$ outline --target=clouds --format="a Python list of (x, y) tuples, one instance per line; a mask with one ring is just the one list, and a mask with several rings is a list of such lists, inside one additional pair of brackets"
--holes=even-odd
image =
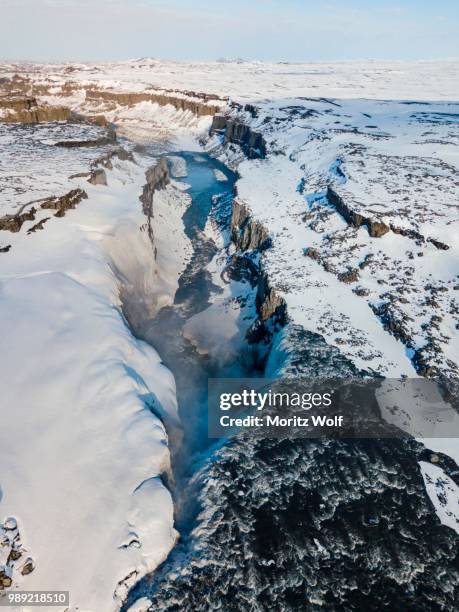
[(289, 60), (349, 59), (361, 57), (417, 59), (459, 56), (456, 41), (458, 11), (450, 0), (439, 0), (433, 5), (423, 0), (394, 3), (383, 0), (354, 0), (341, 2), (302, 0), (221, 0), (217, 3), (210, 0), (6, 0), (0, 0), (0, 8), (3, 24), (0, 51), (1, 57), (49, 60), (90, 59), (120, 59), (138, 56), (151, 56), (192, 59), (211, 59), (222, 56), (241, 56), (249, 58)]

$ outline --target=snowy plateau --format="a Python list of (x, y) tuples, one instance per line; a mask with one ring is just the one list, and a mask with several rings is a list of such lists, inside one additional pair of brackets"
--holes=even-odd
[[(308, 64), (247, 62), (185, 63), (144, 58), (111, 64), (1, 64), (0, 75), (0, 596), (18, 589), (70, 591), (70, 612), (101, 612), (163, 610), (455, 610), (459, 596), (459, 181), (459, 62), (353, 62)], [(210, 446), (202, 431), (198, 388), (210, 376), (359, 376), (439, 380), (452, 404), (448, 425), (434, 437), (348, 444), (342, 441), (241, 441)], [(408, 420), (421, 419), (414, 402)], [(205, 215), (203, 189), (209, 197)]]

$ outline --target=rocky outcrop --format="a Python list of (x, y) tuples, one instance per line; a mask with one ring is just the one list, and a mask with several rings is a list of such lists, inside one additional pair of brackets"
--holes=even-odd
[[(83, 115), (73, 111), (69, 108), (63, 105), (53, 106), (55, 105), (40, 104), (35, 96), (25, 95), (17, 91), (0, 96), (0, 122), (7, 123), (20, 123), (29, 124), (50, 122), (57, 121), (69, 121), (73, 123), (85, 123), (102, 127), (106, 127), (109, 125), (105, 116), (100, 114), (94, 115)], [(39, 88), (31, 86), (32, 91), (40, 95), (46, 95), (50, 93), (47, 88)], [(3, 91), (8, 90), (8, 87), (2, 86)]]
[(102, 185), (106, 186), (107, 184), (107, 176), (105, 170), (102, 168), (98, 169), (96, 169), (92, 171), (88, 180), (89, 183), (93, 185)]
[(420, 244), (427, 242), (432, 243), (438, 250), (448, 250), (450, 247), (446, 244), (436, 239), (424, 236), (419, 232), (411, 228), (401, 228), (391, 223), (387, 224), (381, 221), (376, 220), (356, 212), (329, 186), (327, 190), (327, 197), (329, 201), (349, 224), (357, 228), (362, 226), (366, 226), (371, 237), (380, 237), (391, 231), (396, 234), (404, 236), (409, 238)]
[(14, 215), (6, 215), (0, 218), (0, 230), (4, 230), (9, 231), (15, 233), (19, 232), (24, 222), (29, 221), (34, 221), (37, 210), (33, 207), (25, 212)]
[(390, 295), (387, 300), (378, 305), (370, 304), (370, 306), (377, 317), (379, 317), (384, 329), (394, 336), (409, 348), (412, 348), (412, 341), (407, 324), (408, 319), (408, 315), (403, 313), (396, 315), (392, 307), (393, 298)]
[(93, 139), (81, 140), (69, 140), (59, 141), (54, 144), (58, 147), (71, 148), (85, 148), (100, 147), (111, 144), (116, 142), (116, 133), (113, 128), (109, 128), (104, 135), (98, 138)]
[(84, 199), (88, 198), (87, 193), (83, 190), (79, 188), (72, 190), (63, 196), (50, 198), (41, 204), (41, 209), (47, 209), (56, 210), (55, 217), (64, 217), (67, 210), (75, 209), (78, 204)]
[(242, 251), (257, 249), (261, 251), (269, 247), (270, 241), (269, 235), (265, 228), (259, 222), (252, 219), (245, 205), (236, 199), (233, 202), (231, 224), (231, 234), (232, 240), (238, 249)]
[(27, 231), (28, 236), (29, 235), (32, 233), (34, 233), (38, 230), (43, 230), (45, 224), (50, 218), (48, 217), (46, 217), (42, 219), (37, 223), (35, 224)]
[(355, 212), (351, 207), (347, 205), (341, 197), (330, 187), (327, 188), (327, 197), (329, 201), (345, 219), (350, 224), (357, 228), (363, 226), (367, 227), (370, 236), (375, 237), (381, 237), (390, 231), (390, 227), (383, 222), (365, 216), (360, 213)]
[(103, 166), (105, 168), (109, 170), (113, 169), (113, 165), (112, 161), (115, 157), (121, 161), (128, 161), (135, 162), (133, 154), (120, 146), (115, 148), (100, 156), (92, 162), (91, 167)]
[(321, 258), (320, 253), (317, 248), (310, 247), (306, 247), (303, 252), (304, 255), (320, 263), (321, 262)]
[(0, 98), (0, 107), (3, 111), (0, 115), (0, 122), (7, 123), (15, 123), (30, 124), (55, 121), (68, 121), (72, 114), (69, 108), (62, 106), (38, 105), (36, 98), (32, 97), (7, 97)]
[(14, 112), (26, 111), (31, 110), (37, 107), (37, 101), (35, 97), (24, 97), (7, 96), (3, 97), (0, 97), (0, 109), (4, 109), (9, 111)]
[(257, 288), (256, 303), (257, 311), (262, 322), (265, 322), (273, 318), (279, 324), (284, 325), (287, 320), (287, 312), (285, 300), (277, 294), (277, 292), (271, 287), (267, 273), (261, 275)]
[(151, 239), (153, 239), (153, 231), (151, 225), (151, 220), (153, 216), (153, 199), (155, 191), (165, 188), (170, 182), (170, 178), (168, 164), (166, 158), (161, 158), (152, 166), (146, 171), (146, 181), (140, 199), (144, 213), (147, 217), (148, 221), (148, 233)]
[(356, 282), (359, 278), (359, 274), (358, 270), (350, 268), (347, 271), (339, 273), (337, 277), (339, 281), (344, 283), (349, 284)]
[(225, 115), (215, 115), (212, 124), (210, 131), (210, 135), (219, 134), (224, 136), (223, 145), (231, 143), (239, 145), (244, 152), (248, 159), (262, 159), (266, 157), (267, 152), (267, 148), (265, 140), (262, 134), (254, 131), (248, 126)]
[[(231, 228), (231, 238), (238, 251), (245, 253), (250, 251), (260, 253), (271, 245), (269, 234), (262, 224), (252, 218), (246, 206), (238, 200), (234, 198), (232, 207)], [(259, 320), (249, 333), (248, 338), (250, 342), (259, 342), (261, 337), (268, 335), (264, 325), (268, 320), (283, 325), (287, 319), (286, 306), (285, 302), (270, 285), (267, 274), (259, 269), (257, 275), (257, 285), (256, 304)], [(248, 253), (246, 257), (250, 259), (253, 253)], [(251, 260), (252, 268), (255, 264)]]
[(146, 173), (146, 183), (144, 186), (140, 199), (143, 205), (143, 211), (148, 217), (153, 215), (152, 207), (154, 191), (161, 189), (164, 189), (170, 182), (169, 170), (166, 158), (161, 158), (158, 162), (149, 168)]
[(410, 228), (402, 228), (398, 227), (393, 224), (390, 224), (390, 228), (393, 233), (407, 237), (411, 239), (420, 244), (425, 242), (424, 237), (417, 231)]
[(427, 238), (427, 242), (429, 242), (433, 244), (437, 249), (442, 250), (448, 250), (450, 247), (446, 244), (436, 239), (432, 238)]
[(189, 97), (148, 92), (140, 92), (136, 93), (128, 92), (123, 93), (107, 90), (87, 90), (86, 95), (87, 100), (112, 102), (116, 104), (127, 106), (132, 106), (144, 101), (156, 103), (162, 106), (169, 105), (173, 105), (176, 109), (185, 111), (188, 110), (198, 116), (211, 116), (220, 110), (220, 107), (206, 103), (206, 101)]
[(19, 528), (16, 518), (10, 516), (5, 519), (3, 523), (0, 522), (0, 543), (1, 555), (4, 564), (0, 564), (0, 592), (11, 587), (17, 588), (18, 584), (18, 575), (26, 576), (35, 570), (35, 560), (30, 556), (23, 559), (27, 549), (23, 543), (22, 533)]

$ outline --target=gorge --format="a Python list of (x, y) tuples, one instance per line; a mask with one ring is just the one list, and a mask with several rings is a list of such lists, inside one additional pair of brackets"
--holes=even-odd
[[(248, 434), (218, 441), (207, 438), (207, 378), (441, 377), (454, 400), (457, 388), (457, 240), (453, 173), (458, 104), (447, 98), (433, 101), (435, 85), (427, 85), (422, 100), (408, 76), (401, 101), (399, 76), (388, 66), (385, 90), (366, 65), (353, 68), (369, 75), (364, 100), (354, 88), (356, 76), (344, 65), (331, 68), (339, 92), (309, 66), (191, 66), (178, 77), (153, 60), (135, 60), (132, 64), (80, 67), (39, 66), (33, 72), (16, 65), (6, 67), (5, 99), (14, 96), (14, 108), (1, 104), (0, 147), (7, 163), (1, 168), (0, 259), (5, 382), (1, 392), (17, 415), (5, 423), (2, 444), (7, 476), (1, 479), (0, 503), (19, 524), (12, 531), (5, 520), (1, 534), (25, 535), (16, 561), (8, 552), (3, 576), (27, 589), (52, 576), (72, 592), (72, 605), (96, 612), (119, 610), (453, 610), (458, 592), (459, 459), (454, 437), (367, 440), (252, 439)], [(25, 552), (34, 559), (34, 571), (23, 576)], [(33, 160), (43, 160), (42, 171), (31, 176), (28, 168)], [(62, 410), (56, 402), (56, 378), (66, 402)], [(29, 420), (42, 436), (40, 441), (23, 425)], [(28, 502), (42, 498), (46, 499), (35, 513)], [(284, 83), (281, 98), (274, 85), (278, 79)], [(77, 558), (91, 559), (86, 569)], [(48, 483), (39, 475), (49, 469)]]

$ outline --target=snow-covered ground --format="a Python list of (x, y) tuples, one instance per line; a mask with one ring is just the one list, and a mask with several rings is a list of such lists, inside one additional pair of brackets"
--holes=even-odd
[[(266, 263), (275, 286), (287, 300), (290, 315), (304, 327), (320, 332), (327, 340), (353, 359), (357, 365), (394, 377), (414, 374), (411, 358), (416, 350), (423, 351), (427, 366), (435, 367), (452, 376), (457, 374), (459, 335), (455, 325), (457, 321), (458, 248), (457, 233), (459, 218), (456, 202), (459, 192), (454, 178), (458, 156), (456, 140), (459, 135), (458, 125), (450, 122), (453, 104), (431, 104), (424, 115), (440, 117), (434, 129), (438, 143), (432, 143), (425, 131), (433, 131), (418, 120), (417, 111), (426, 106), (356, 100), (335, 102), (309, 101), (298, 106), (299, 101), (290, 100), (280, 108), (278, 104), (263, 106), (253, 128), (262, 129), (278, 152), (265, 160), (247, 161), (239, 165), (238, 199), (247, 205), (273, 236), (273, 248), (266, 253)], [(344, 217), (327, 194), (330, 186), (353, 212), (380, 223), (418, 232), (425, 240), (389, 231), (380, 237), (372, 237), (367, 226), (356, 227)], [(389, 313), (400, 323), (399, 333), (390, 334), (382, 326), (380, 315)], [(448, 249), (437, 248), (429, 239), (444, 243)], [(428, 301), (433, 295), (438, 296), (433, 307)], [(363, 127), (371, 121), (373, 128)], [(432, 336), (436, 342), (427, 345)]]
[[(2, 76), (19, 75), (18, 86), (49, 104), (64, 104), (81, 113), (104, 115), (118, 126), (118, 133), (156, 152), (197, 149), (197, 139), (206, 139), (205, 147), (238, 170), (237, 198), (267, 230), (273, 245), (262, 255), (272, 288), (285, 299), (291, 321), (321, 335), (360, 368), (390, 377), (442, 374), (451, 379), (458, 376), (459, 251), (457, 198), (459, 62), (346, 62), (333, 64), (187, 63), (145, 59), (106, 65), (3, 65)], [(44, 231), (27, 236), (27, 223), (18, 235), (0, 231), (0, 247), (11, 243), (11, 252), (0, 254), (2, 363), (0, 380), (4, 410), (0, 440), (2, 467), (0, 507), (4, 516), (17, 516), (23, 543), (37, 568), (19, 581), (26, 588), (42, 587), (44, 579), (71, 591), (81, 608), (96, 612), (117, 609), (112, 597), (118, 583), (132, 571), (131, 582), (160, 563), (174, 542), (170, 496), (158, 477), (168, 464), (167, 438), (161, 423), (148, 408), (152, 405), (168, 419), (175, 419), (174, 383), (152, 349), (134, 339), (126, 328), (119, 307), (118, 283), (139, 281), (157, 296), (147, 308), (169, 303), (188, 251), (179, 219), (187, 202), (176, 183), (160, 196), (157, 221), (160, 275), (155, 269), (146, 232), (136, 231), (143, 222), (138, 199), (146, 167), (128, 162), (108, 173), (108, 187), (83, 185), (89, 197), (63, 219), (50, 219)], [(212, 119), (147, 100), (131, 103), (107, 102), (87, 95), (87, 91), (106, 90), (113, 92), (154, 92), (217, 106), (231, 118), (263, 136), (268, 152), (266, 159), (245, 160), (237, 143), (222, 147), (221, 135), (206, 138)], [(440, 468), (423, 462), (422, 469), (427, 488), (441, 521), (457, 530), (458, 490)], [(1, 195), (5, 206), (30, 202), (29, 191), (48, 194), (21, 174), (19, 188), (12, 178)], [(0, 133), (0, 144), (21, 154), (19, 169), (35, 163), (33, 155), (25, 160), (7, 128)], [(427, 440), (429, 447), (457, 458), (457, 439)], [(0, 168), (0, 185), (12, 172), (14, 154)], [(172, 157), (174, 177), (186, 179), (184, 165)], [(189, 325), (190, 333), (205, 328), (199, 314)], [(62, 185), (43, 171), (40, 184)], [(210, 311), (218, 326), (219, 307), (212, 305)]]
[[(175, 290), (174, 285), (185, 262), (183, 249), (175, 253), (168, 243), (178, 231), (188, 198), (174, 185), (165, 190), (157, 197), (158, 219), (153, 229), (167, 241), (167, 250), (157, 240), (161, 261), (155, 263), (152, 245), (147, 234), (139, 200), (148, 160), (137, 159), (137, 163), (120, 161), (108, 175), (108, 185), (93, 186), (81, 179), (70, 181), (70, 187), (82, 186), (89, 196), (63, 218), (51, 217), (44, 230), (27, 235), (28, 221), (17, 234), (9, 234), (8, 241), (13, 248), (0, 259), (0, 325), (2, 340), (0, 391), (2, 411), (0, 505), (2, 517), (15, 517), (18, 529), (0, 528), (0, 541), (6, 541), (0, 562), (15, 588), (70, 590), (72, 609), (99, 612), (117, 609), (129, 586), (164, 560), (176, 540), (171, 497), (160, 476), (169, 472), (168, 436), (158, 415), (172, 428), (178, 424), (174, 379), (153, 349), (132, 336), (121, 313), (119, 291), (125, 279), (144, 288), (149, 282), (162, 302)], [(32, 573), (21, 575), (30, 556), (34, 567)], [(167, 285), (161, 289), (161, 274), (167, 272)], [(11, 549), (21, 554), (12, 562)]]
[(103, 134), (102, 129), (95, 126), (62, 123), (44, 124), (35, 126), (15, 125), (4, 125), (0, 123), (0, 216), (10, 213), (16, 213), (23, 206), (30, 202), (53, 196), (66, 190), (71, 175), (88, 171), (89, 163), (103, 153), (104, 147), (78, 148), (68, 149), (60, 146), (57, 151), (54, 143), (75, 139), (87, 140), (94, 139)]
[[(273, 287), (287, 299), (290, 317), (303, 326), (320, 333), (360, 366), (390, 376), (440, 371), (450, 377), (457, 376), (459, 336), (456, 328), (458, 272), (457, 214), (458, 112), (459, 105), (458, 62), (356, 62), (295, 64), (250, 62), (185, 63), (144, 59), (112, 64), (5, 66), (6, 73), (32, 79), (45, 103), (69, 104), (77, 112), (102, 113), (119, 125), (120, 133), (148, 142), (153, 130), (164, 142), (186, 144), (205, 133), (212, 120), (147, 101), (123, 105), (93, 95), (96, 90), (166, 93), (216, 105), (264, 136), (269, 154), (266, 160), (248, 160), (239, 164), (238, 196), (276, 239), (265, 257)], [(371, 237), (364, 222), (359, 229), (345, 219), (326, 192), (330, 188), (353, 213), (394, 229), (379, 237)], [(231, 163), (242, 160), (235, 145), (221, 157)], [(251, 103), (246, 111), (225, 102), (224, 97), (240, 104)], [(208, 145), (210, 149), (218, 143), (217, 137)]]
[(304, 96), (325, 97), (424, 100), (457, 100), (458, 60), (444, 61), (373, 61), (369, 60), (326, 63), (320, 62), (303, 63), (231, 62), (184, 62), (159, 60), (152, 57), (122, 62), (101, 64), (3, 64), (4, 73), (33, 75), (36, 80), (52, 87), (52, 94), (62, 102), (61, 89), (63, 80), (77, 83), (83, 86), (94, 85), (134, 92), (144, 91), (147, 86), (152, 86), (160, 90), (179, 93), (189, 91), (200, 92), (240, 101), (250, 101)]

